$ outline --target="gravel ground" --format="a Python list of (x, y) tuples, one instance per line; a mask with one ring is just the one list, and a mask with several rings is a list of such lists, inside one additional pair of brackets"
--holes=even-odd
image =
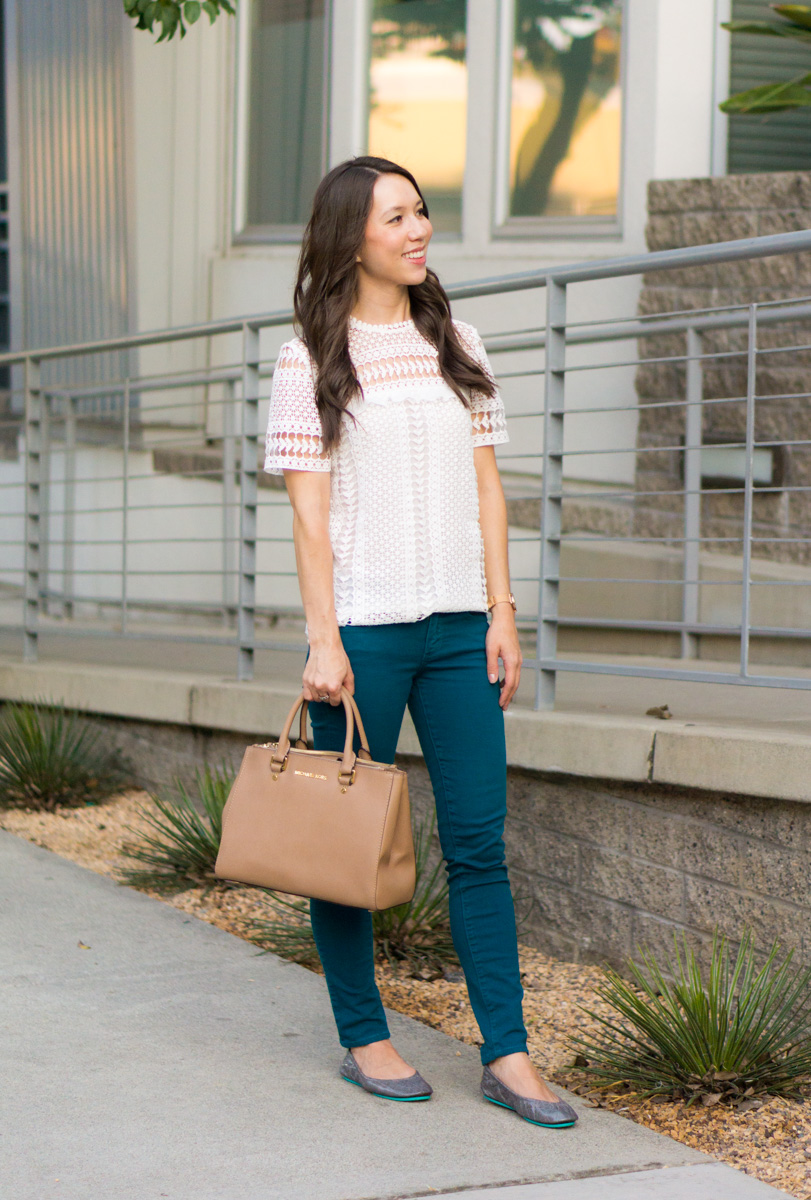
[[(811, 1098), (799, 1103), (775, 1097), (745, 1112), (718, 1105), (708, 1108), (661, 1101), (641, 1101), (626, 1095), (589, 1096), (588, 1103), (598, 1104), (715, 1157), (802, 1200), (811, 1200)], [(591, 986), (602, 977), (598, 968), (558, 961), (522, 945), (521, 964), (525, 994), (525, 1017), (530, 1035), (530, 1053), (546, 1077), (585, 1095), (589, 1087), (571, 1066), (572, 1054), (565, 1044), (568, 1034), (589, 1028), (590, 1020), (580, 1009), (581, 1003), (599, 1009)], [(122, 864), (121, 847), (139, 823), (138, 808), (150, 808), (150, 797), (142, 791), (129, 791), (105, 803), (47, 814), (13, 809), (0, 811), (0, 827), (113, 879)], [(477, 1045), (480, 1040), (463, 981), (453, 972), (433, 982), (416, 979), (387, 965), (378, 966), (378, 981), (386, 1005), (468, 1043)], [(200, 886), (160, 899), (224, 929), (244, 937), (247, 919), (268, 914), (268, 899), (249, 888), (216, 886), (208, 890)]]

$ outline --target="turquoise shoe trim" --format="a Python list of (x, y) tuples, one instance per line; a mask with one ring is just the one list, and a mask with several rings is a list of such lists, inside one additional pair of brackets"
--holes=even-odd
[(519, 1113), (511, 1106), (501, 1101), (496, 1100), (486, 1095), (483, 1097), (491, 1103), (504, 1108), (515, 1113), (530, 1123), (541, 1127), (550, 1129), (559, 1128), (571, 1128), (575, 1123), (575, 1121), (565, 1122), (557, 1122), (549, 1124), (534, 1120)]
[[(428, 1094), (413, 1096), (407, 1096), (403, 1097), (391, 1096), (375, 1092), (369, 1093), (375, 1095), (379, 1098), (390, 1100), (397, 1102), (417, 1102), (430, 1099), (432, 1095)], [(345, 1075), (340, 1076), (347, 1081), (364, 1090), (363, 1085), (357, 1081)]]

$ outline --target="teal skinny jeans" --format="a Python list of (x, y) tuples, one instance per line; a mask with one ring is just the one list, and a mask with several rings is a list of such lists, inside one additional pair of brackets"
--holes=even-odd
[[(499, 704), (499, 685), (487, 678), (485, 640), (489, 623), (484, 612), (435, 613), (416, 622), (340, 627), (340, 635), (355, 676), (355, 695), (374, 761), (393, 762), (406, 705), (415, 726), (435, 794), (438, 832), (449, 883), (450, 917), (454, 944), (464, 972), (471, 1004), (483, 1037), (482, 1063), (528, 1048), (524, 1025), (514, 909), (505, 860), (503, 834), (506, 811), (506, 755), (503, 712)], [(347, 1048), (365, 1045), (391, 1036), (374, 976), (372, 921), (368, 911), (313, 899), (310, 906), (312, 925), (328, 988), (341, 1044)], [(321, 702), (310, 704), (315, 749), (342, 750), (346, 727), (343, 707)]]

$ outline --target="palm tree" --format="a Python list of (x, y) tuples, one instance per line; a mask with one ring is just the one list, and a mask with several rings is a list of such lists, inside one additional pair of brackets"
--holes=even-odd
[[(791, 79), (759, 86), (731, 96), (718, 107), (727, 114), (754, 114), (773, 113), (811, 106), (811, 71)], [(770, 6), (781, 20), (732, 21), (723, 24), (723, 28), (731, 32), (792, 39), (811, 44), (811, 6), (795, 4), (775, 4)]]

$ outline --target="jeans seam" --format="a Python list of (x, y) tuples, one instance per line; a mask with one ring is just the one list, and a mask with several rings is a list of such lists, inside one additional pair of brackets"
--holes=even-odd
[[(458, 883), (460, 904), (465, 932), (471, 947), (472, 956), (477, 967), (479, 990), (485, 1005), (489, 1029), (487, 1033), (483, 1030), (485, 1044), (492, 1040), (488, 1035), (493, 1033), (493, 1021), (491, 1000), (485, 993), (478, 968), (478, 959), (480, 955), (479, 944), (471, 935), (471, 931), (464, 894), (464, 889)], [(445, 795), (446, 809), (450, 817), (450, 806), (447, 801), (448, 791), (445, 780), (444, 768), (434, 740), (432, 729), (423, 698), (417, 692), (417, 697), (423, 712), (425, 726), (437, 763)], [(452, 849), (456, 851), (452, 823), (449, 819), (448, 825)], [(477, 952), (473, 952), (473, 946), (477, 946)]]

